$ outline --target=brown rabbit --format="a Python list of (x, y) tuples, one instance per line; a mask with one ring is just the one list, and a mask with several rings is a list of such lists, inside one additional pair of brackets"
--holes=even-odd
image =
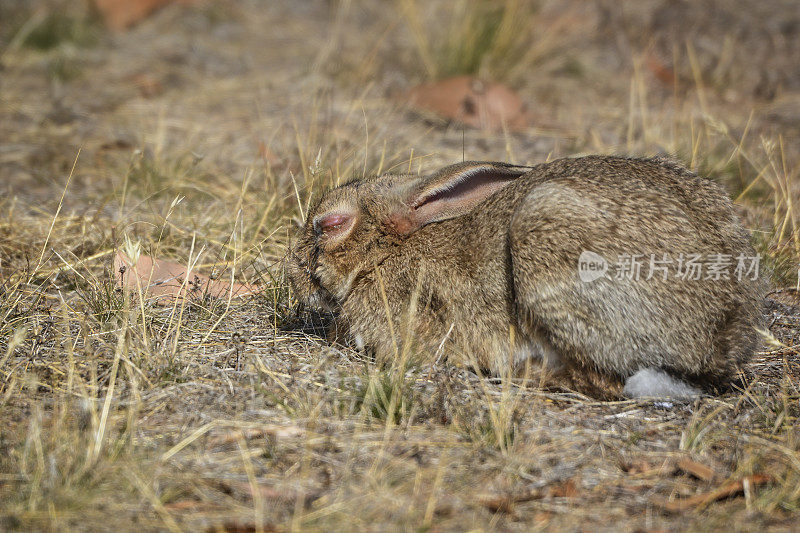
[(590, 156), (525, 167), (493, 162), (466, 162), (446, 167), (429, 176), (386, 175), (345, 184), (326, 193), (308, 215), (306, 224), (286, 260), (287, 275), (298, 298), (313, 308), (333, 311), (358, 346), (371, 348), (379, 359), (396, 357), (403, 343), (413, 342), (415, 351), (500, 373), (536, 362), (551, 370), (579, 374), (594, 373), (622, 385), (627, 396), (692, 396), (724, 384), (757, 347), (763, 281), (758, 277), (758, 259), (722, 187), (667, 160)]

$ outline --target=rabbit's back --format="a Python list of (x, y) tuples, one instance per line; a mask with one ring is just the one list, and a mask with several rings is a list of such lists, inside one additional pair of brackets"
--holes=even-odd
[[(513, 211), (509, 233), (515, 299), (520, 327), (532, 334), (544, 331), (557, 350), (579, 366), (589, 367), (625, 377), (645, 368), (661, 368), (698, 382), (716, 382), (730, 374), (734, 365), (747, 359), (755, 347), (761, 282), (750, 274), (740, 280), (734, 271), (738, 260), (757, 260), (746, 234), (736, 219), (730, 200), (720, 186), (666, 160), (589, 157), (557, 161), (534, 168), (528, 177), (529, 187)], [(685, 276), (686, 261), (692, 257), (729, 261), (727, 276)], [(579, 261), (587, 252), (597, 268), (608, 267), (604, 275), (581, 277)], [(650, 271), (655, 264), (659, 268), (654, 275)]]

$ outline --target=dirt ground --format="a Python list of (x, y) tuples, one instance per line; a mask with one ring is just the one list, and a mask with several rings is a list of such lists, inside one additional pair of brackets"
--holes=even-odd
[[(800, 505), (800, 380), (798, 283), (800, 178), (800, 11), (795, 1), (509, 1), (494, 3), (391, 1), (268, 2), (223, 0), (165, 7), (125, 32), (110, 32), (83, 2), (0, 1), (0, 530), (297, 530), (532, 531), (796, 530)], [(309, 317), (298, 316), (279, 267), (289, 239), (313, 197), (337, 182), (386, 170), (426, 172), (464, 158), (525, 164), (586, 153), (671, 156), (728, 188), (776, 289), (765, 309), (764, 346), (728, 393), (689, 402), (641, 400), (603, 402), (572, 391), (544, 389), (517, 379), (484, 377), (439, 363), (380, 367), (353, 348), (327, 342)], [(475, 130), (406, 108), (401, 96), (409, 87), (450, 74), (475, 74), (507, 84), (526, 101), (532, 125), (520, 132)], [(259, 294), (245, 298), (196, 298), (164, 306), (120, 290), (112, 259), (117, 249), (198, 265), (202, 273), (259, 284)], [(503, 9), (518, 9), (506, 47), (478, 32)], [(476, 50), (477, 64), (466, 66), (454, 60)]]

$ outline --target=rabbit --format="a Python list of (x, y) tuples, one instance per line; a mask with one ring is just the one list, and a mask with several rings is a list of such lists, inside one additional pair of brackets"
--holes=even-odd
[[(684, 398), (721, 390), (758, 347), (765, 279), (758, 271), (759, 261), (723, 187), (665, 158), (640, 159), (611, 156), (587, 156), (561, 159), (529, 167), (497, 162), (468, 161), (448, 166), (428, 176), (386, 174), (347, 183), (325, 193), (310, 211), (285, 260), (285, 272), (298, 300), (313, 309), (335, 313), (338, 325), (358, 347), (370, 350), (378, 360), (391, 360), (413, 345), (414, 353), (500, 374), (534, 366), (550, 375), (599, 376), (612, 395)], [(729, 259), (728, 276), (708, 274), (685, 276), (692, 257)], [(622, 260), (630, 255), (660, 261), (657, 273), (635, 276)]]

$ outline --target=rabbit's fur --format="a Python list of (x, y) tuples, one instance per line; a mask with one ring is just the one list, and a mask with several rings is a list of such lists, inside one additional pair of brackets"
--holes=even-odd
[[(593, 156), (522, 167), (501, 163), (467, 162), (446, 167), (430, 176), (388, 175), (352, 182), (328, 191), (308, 214), (307, 221), (285, 261), (288, 277), (299, 300), (313, 308), (331, 310), (355, 342), (384, 360), (397, 356), (406, 343), (412, 343), (415, 352), (501, 373), (536, 362), (555, 372), (572, 370), (571, 375), (599, 375), (611, 384), (630, 380), (625, 393), (636, 396), (649, 392), (679, 396), (700, 391), (680, 380), (708, 390), (724, 384), (757, 347), (763, 280), (732, 275), (738, 257), (756, 255), (722, 187), (667, 160)], [(603, 277), (586, 283), (579, 278), (578, 261), (582, 251), (591, 251), (614, 263), (621, 254), (642, 254), (646, 265), (652, 253), (677, 259), (680, 254), (725, 254), (732, 257), (729, 279), (679, 280), (675, 270), (636, 280)], [(658, 387), (671, 380), (682, 387)]]

